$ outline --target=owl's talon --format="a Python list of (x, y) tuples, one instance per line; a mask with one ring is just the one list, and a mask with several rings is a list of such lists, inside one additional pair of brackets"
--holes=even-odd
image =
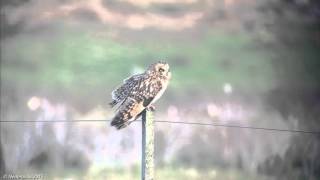
[(148, 110), (146, 111), (150, 111), (154, 112), (155, 110), (155, 106), (151, 105), (146, 108)]

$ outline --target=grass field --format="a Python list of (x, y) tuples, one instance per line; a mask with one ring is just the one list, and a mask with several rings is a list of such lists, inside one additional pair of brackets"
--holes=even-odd
[[(221, 32), (207, 33), (195, 41), (191, 39), (177, 40), (172, 40), (168, 37), (153, 39), (134, 40), (123, 43), (121, 39), (103, 38), (93, 35), (86, 31), (78, 31), (64, 30), (50, 37), (46, 34), (40, 34), (24, 36), (17, 36), (9, 40), (4, 47), (3, 54), (5, 60), (2, 67), (3, 83), (9, 86), (13, 84), (18, 88), (40, 92), (72, 102), (74, 100), (82, 102), (95, 104), (100, 103), (102, 97), (126, 77), (133, 73), (141, 72), (149, 64), (162, 59), (170, 63), (173, 76), (168, 93), (168, 98), (185, 99), (186, 95), (197, 93), (205, 96), (223, 93), (222, 89), (223, 83), (231, 83), (238, 92), (251, 92), (262, 93), (274, 88), (274, 73), (272, 69), (272, 56), (265, 50), (259, 47), (249, 35), (244, 34), (233, 34)], [(87, 97), (94, 93), (98, 95), (90, 98), (89, 103)], [(10, 53), (13, 48), (16, 53)], [(27, 45), (32, 41), (32, 46)]]

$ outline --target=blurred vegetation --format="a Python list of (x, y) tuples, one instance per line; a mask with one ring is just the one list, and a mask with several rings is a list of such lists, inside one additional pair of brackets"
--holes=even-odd
[[(164, 168), (158, 168), (156, 171), (155, 178), (157, 179), (174, 180), (178, 179), (199, 180), (203, 179), (214, 180), (218, 180), (222, 179), (227, 180), (255, 180), (257, 179), (262, 180), (266, 180), (269, 178), (266, 176), (256, 176), (251, 174), (247, 174), (237, 170), (233, 170), (217, 168), (213, 168), (210, 170), (204, 171), (200, 171), (196, 169), (192, 168), (183, 168), (168, 167)], [(72, 173), (70, 175), (66, 174), (60, 177), (55, 177), (55, 179), (63, 179), (67, 178), (76, 179), (83, 179), (81, 178), (90, 179), (95, 179), (100, 180), (104, 179), (113, 180), (125, 180), (140, 179), (140, 170), (138, 167), (134, 167), (130, 169), (117, 169), (113, 168), (95, 169), (90, 170), (87, 175), (83, 176), (82, 174), (79, 175)]]
[[(64, 102), (72, 111), (88, 112), (100, 105), (105, 106), (110, 97), (110, 93), (125, 77), (142, 71), (147, 66), (157, 60), (165, 60), (170, 64), (173, 78), (169, 88), (159, 104), (169, 108), (159, 108), (160, 117), (173, 106), (181, 117), (192, 121), (211, 120), (203, 118), (207, 111), (207, 104), (197, 110), (202, 103), (226, 101), (242, 99), (244, 106), (251, 103), (258, 108), (262, 100), (263, 106), (259, 118), (253, 120), (248, 118), (246, 122), (268, 125), (275, 127), (278, 121), (274, 114), (280, 113), (282, 122), (293, 128), (315, 131), (319, 130), (320, 64), (319, 4), (316, 0), (298, 1), (292, 0), (270, 1), (207, 1), (200, 1), (194, 4), (159, 4), (136, 8), (132, 12), (163, 14), (167, 17), (176, 17), (195, 10), (203, 10), (205, 16), (195, 27), (179, 32), (173, 32), (154, 27), (137, 30), (101, 23), (94, 13), (80, 11), (64, 19), (60, 17), (39, 25), (33, 25), (35, 16), (9, 16), (12, 7), (18, 7), (18, 12), (23, 12), (23, 6), (30, 8), (35, 1), (6, 1), (0, 2), (7, 10), (1, 14), (1, 109), (1, 119), (10, 120), (36, 119), (43, 116), (39, 111), (31, 113), (26, 104), (30, 97), (35, 95), (51, 102)], [(319, 135), (314, 136), (295, 134), (290, 138), (288, 147), (283, 143), (284, 153), (272, 152), (275, 140), (284, 139), (277, 134), (254, 134), (242, 131), (207, 130), (203, 128), (194, 128), (188, 137), (189, 143), (183, 144), (177, 148), (173, 159), (165, 160), (168, 146), (172, 146), (168, 140), (174, 133), (169, 134), (167, 129), (158, 132), (156, 141), (157, 179), (312, 179), (320, 177), (319, 150), (320, 146)], [(96, 179), (138, 179), (140, 174), (138, 166), (112, 168), (91, 166), (89, 158), (85, 156), (86, 151), (73, 144), (68, 146), (61, 145), (58, 141), (54, 129), (63, 129), (54, 125), (44, 125), (44, 132), (41, 136), (37, 135), (37, 125), (25, 126), (1, 125), (0, 164), (3, 158), (3, 146), (8, 153), (23, 151), (27, 158), (9, 157), (18, 167), (27, 171), (31, 169), (49, 171), (47, 175), (77, 179), (82, 177)], [(82, 131), (73, 132), (67, 127), (67, 142), (81, 142), (80, 147), (95, 147), (91, 143), (97, 136), (96, 129), (91, 131), (85, 126)], [(102, 1), (115, 11), (129, 14), (131, 7), (128, 2)], [(225, 83), (231, 84), (234, 90), (229, 97), (224, 92), (222, 87)], [(229, 159), (222, 156), (226, 147), (232, 147), (233, 156)], [(30, 141), (34, 146), (22, 146), (26, 135), (32, 137)], [(130, 136), (135, 133), (129, 131), (122, 134)], [(66, 118), (73, 117), (68, 110)], [(81, 18), (86, 12), (89, 17)], [(32, 7), (29, 11), (37, 12)], [(213, 137), (219, 140), (213, 142)]]
[[(312, 129), (318, 132), (320, 125), (319, 121), (320, 76), (320, 71), (318, 70), (320, 66), (319, 35), (319, 29), (320, 25), (319, 16), (319, 12), (320, 4), (316, 1), (306, 1), (305, 3), (298, 1), (271, 1), (263, 5), (263, 14), (272, 13), (275, 17), (275, 24), (267, 26), (274, 34), (278, 42), (273, 51), (278, 53), (275, 69), (278, 74), (280, 83), (279, 87), (267, 93), (267, 100), (269, 107), (280, 112), (284, 116), (286, 121), (290, 121), (295, 117), (298, 121), (298, 127), (305, 129)], [(291, 140), (291, 144), (283, 157), (276, 155), (272, 156), (259, 166), (258, 170), (263, 173), (283, 179), (316, 179), (320, 177), (320, 163), (314, 160), (319, 158), (319, 151), (320, 143), (319, 135), (316, 134), (311, 136), (296, 135)]]

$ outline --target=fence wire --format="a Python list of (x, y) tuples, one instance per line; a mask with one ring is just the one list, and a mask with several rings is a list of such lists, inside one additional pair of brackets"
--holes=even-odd
[[(283, 129), (273, 128), (261, 127), (247, 126), (237, 125), (227, 124), (209, 123), (195, 122), (175, 121), (159, 120), (155, 120), (156, 123), (169, 123), (174, 124), (193, 125), (205, 126), (224, 127), (229, 128), (248, 129), (254, 130), (273, 131), (282, 132), (295, 133), (312, 134), (316, 135), (320, 135), (320, 131), (312, 131), (296, 129)], [(27, 123), (38, 122), (57, 123), (64, 123), (83, 122), (108, 122), (111, 120), (31, 120), (19, 121), (15, 121), (1, 120), (0, 123)], [(137, 120), (133, 122), (138, 122), (142, 120)]]

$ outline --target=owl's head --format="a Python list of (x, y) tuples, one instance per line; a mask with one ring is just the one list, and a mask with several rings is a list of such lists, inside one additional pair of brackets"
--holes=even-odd
[(148, 70), (146, 72), (151, 75), (155, 75), (161, 78), (170, 79), (171, 77), (171, 73), (169, 69), (169, 64), (165, 62), (160, 62), (160, 61), (158, 62), (153, 64), (149, 66)]

